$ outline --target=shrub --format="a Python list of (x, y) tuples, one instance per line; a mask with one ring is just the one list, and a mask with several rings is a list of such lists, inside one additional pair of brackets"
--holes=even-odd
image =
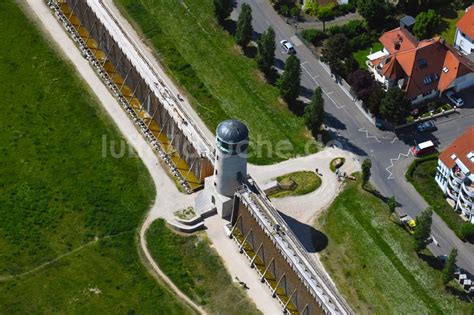
[(460, 231), (460, 235), (461, 239), (466, 240), (470, 240), (470, 241), (474, 240), (474, 224), (468, 223), (464, 223), (461, 227)]
[(326, 33), (324, 31), (317, 29), (306, 29), (302, 31), (302, 35), (304, 39), (316, 46), (319, 46), (322, 42), (322, 41), (328, 37)]
[(361, 20), (352, 20), (345, 24), (341, 25), (331, 26), (333, 27), (328, 28), (327, 32), (329, 36), (332, 36), (336, 34), (343, 34), (347, 37), (349, 38), (353, 38), (363, 33), (369, 32), (368, 31), (368, 30), (366, 22)]

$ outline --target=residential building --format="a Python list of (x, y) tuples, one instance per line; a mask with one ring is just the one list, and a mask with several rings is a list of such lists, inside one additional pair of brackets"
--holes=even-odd
[(383, 50), (370, 54), (367, 61), (368, 70), (373, 73), (374, 79), (382, 83), (385, 89), (397, 86), (406, 93), (407, 97), (414, 105), (423, 101), (440, 96), (450, 88), (457, 92), (474, 85), (474, 63), (445, 42), (442, 38), (438, 37), (419, 41), (409, 30), (402, 20), (399, 27), (385, 33), (378, 40), (383, 44)]
[(465, 133), (452, 142), (450, 146), (441, 153), (439, 157), (435, 179), (441, 189), (446, 196), (454, 201), (454, 209), (472, 223), (474, 223), (474, 125), (465, 131)]
[(467, 8), (464, 16), (457, 22), (456, 27), (455, 39), (454, 46), (467, 56), (472, 60), (474, 60), (474, 5)]

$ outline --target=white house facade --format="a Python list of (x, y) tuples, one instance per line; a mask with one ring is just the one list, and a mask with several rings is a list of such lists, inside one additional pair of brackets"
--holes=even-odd
[(474, 126), (472, 126), (460, 137), (453, 142), (446, 150), (441, 153), (438, 162), (435, 179), (441, 189), (446, 196), (454, 201), (454, 210), (463, 216), (465, 219), (474, 224)]
[(467, 8), (464, 16), (457, 22), (456, 27), (455, 39), (454, 46), (459, 50), (466, 55), (470, 55), (474, 57), (474, 5)]

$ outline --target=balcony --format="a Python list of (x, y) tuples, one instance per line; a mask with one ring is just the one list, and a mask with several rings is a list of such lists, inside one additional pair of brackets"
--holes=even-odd
[(446, 192), (448, 196), (449, 197), (456, 201), (457, 201), (458, 197), (458, 193), (448, 186)]
[(468, 217), (473, 213), (473, 209), (461, 201), (458, 203), (459, 207), (459, 208), (466, 217)]
[(468, 196), (472, 198), (474, 198), (474, 183), (473, 183), (469, 186), (465, 184), (462, 185), (463, 189), (463, 190), (466, 194)]
[(449, 186), (448, 184), (449, 188), (450, 188), (456, 192), (456, 195), (459, 191), (461, 186), (461, 184), (456, 182), (453, 178), (449, 178), (448, 180)]
[(450, 171), (450, 175), (453, 180), (458, 183), (462, 183), (465, 178), (465, 174), (458, 168), (453, 169)]
[(460, 194), (459, 192), (459, 194), (464, 202), (468, 204), (470, 206), (472, 206), (474, 203), (474, 198), (472, 198), (469, 196), (463, 191), (462, 190)]

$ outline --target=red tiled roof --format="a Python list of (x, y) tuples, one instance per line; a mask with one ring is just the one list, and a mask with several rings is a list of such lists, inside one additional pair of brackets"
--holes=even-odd
[(474, 164), (467, 156), (469, 153), (474, 151), (474, 125), (466, 130), (463, 135), (454, 140), (448, 148), (447, 148), (440, 154), (439, 159), (449, 168), (453, 168), (455, 164), (455, 160), (450, 157), (455, 154), (457, 158), (461, 160), (464, 165), (469, 169), (471, 173), (474, 173)]
[[(446, 44), (440, 37), (433, 38), (421, 41), (412, 47), (411, 42), (398, 50), (383, 58), (383, 61), (378, 61), (377, 64), (383, 63), (383, 67), (379, 74), (396, 81), (401, 79), (405, 79), (402, 89), (406, 92), (407, 98), (410, 99), (424, 93), (428, 93), (437, 88), (441, 92), (450, 87), (453, 81), (459, 77), (474, 71), (474, 65), (466, 58), (457, 54), (453, 48)], [(408, 32), (403, 28), (398, 28), (384, 34), (379, 40), (385, 45), (382, 39), (385, 41), (401, 30)], [(445, 66), (449, 72), (442, 71)], [(391, 32), (390, 36), (384, 35)]]
[[(402, 27), (398, 27), (390, 31), (385, 32), (379, 39), (383, 46), (388, 50), (390, 54), (392, 54), (398, 51), (402, 51), (415, 48), (417, 45), (417, 41), (415, 37), (406, 29)], [(396, 44), (400, 44), (397, 50), (396, 48)]]
[(458, 21), (456, 25), (459, 30), (465, 34), (471, 39), (474, 39), (474, 5), (472, 5), (466, 9), (466, 12), (464, 16)]

